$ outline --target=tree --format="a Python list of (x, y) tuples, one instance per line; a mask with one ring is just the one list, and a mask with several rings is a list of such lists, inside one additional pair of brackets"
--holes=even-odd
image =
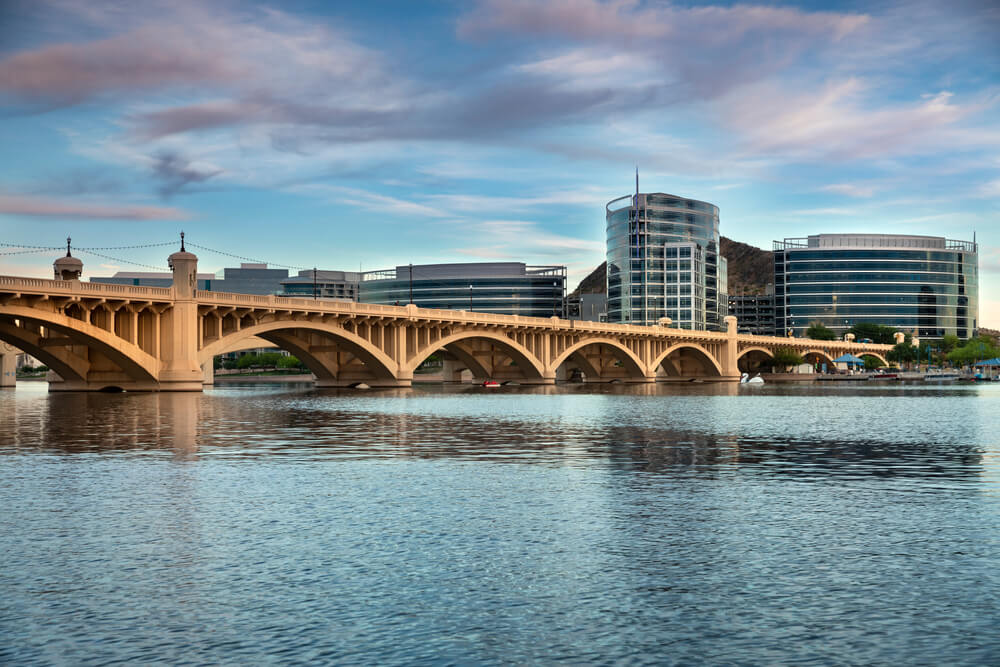
[(781, 368), (783, 372), (789, 366), (796, 366), (804, 363), (802, 356), (790, 348), (779, 348), (774, 353), (772, 363), (775, 369)]
[(297, 357), (289, 355), (281, 357), (278, 361), (278, 367), (284, 369), (305, 369), (304, 365)]
[(945, 334), (940, 341), (940, 348), (943, 353), (947, 354), (961, 345), (961, 341), (957, 335), (953, 334)]
[(912, 344), (907, 335), (907, 339), (902, 342), (895, 345), (886, 355), (887, 359), (899, 363), (913, 362), (917, 357), (917, 350)]
[(862, 355), (861, 358), (865, 361), (865, 370), (872, 370), (878, 368), (884, 367), (886, 365), (879, 359), (871, 355)]
[(273, 368), (277, 367), (279, 362), (284, 355), (279, 352), (265, 352), (258, 355), (259, 361), (259, 365), (266, 368)]
[(1000, 356), (1000, 349), (998, 349), (991, 337), (984, 336), (980, 336), (966, 342), (964, 345), (953, 350), (947, 355), (947, 359), (954, 364), (960, 366), (973, 364), (979, 361)]
[(241, 370), (248, 369), (260, 365), (258, 355), (254, 354), (246, 354), (239, 357), (237, 361), (236, 367)]
[(834, 331), (830, 329), (820, 322), (812, 322), (805, 332), (806, 337), (811, 339), (818, 340), (832, 341), (836, 339), (836, 335)]
[(894, 335), (896, 331), (896, 328), (881, 325), (874, 323), (856, 323), (851, 327), (850, 331), (858, 341), (865, 340), (870, 340), (874, 343), (879, 344), (886, 344), (890, 345), (895, 343)]

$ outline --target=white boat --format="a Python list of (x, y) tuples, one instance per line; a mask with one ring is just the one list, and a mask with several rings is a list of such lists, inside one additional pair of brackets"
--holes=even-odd
[(751, 378), (747, 372), (742, 373), (740, 383), (743, 384), (764, 384), (765, 382), (759, 373), (752, 378)]

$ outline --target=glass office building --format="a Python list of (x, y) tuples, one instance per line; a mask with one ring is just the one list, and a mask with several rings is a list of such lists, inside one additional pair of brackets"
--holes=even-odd
[(606, 205), (608, 322), (655, 325), (660, 317), (670, 317), (677, 328), (719, 330), (727, 311), (727, 269), (725, 259), (719, 255), (719, 208), (709, 203), (662, 193), (641, 193), (612, 200)]
[(565, 316), (564, 303), (566, 292), (566, 266), (528, 266), (522, 263), (508, 262), (472, 263), (400, 266), (390, 269), (362, 273), (359, 289), (360, 302), (390, 305), (405, 305), (411, 302), (422, 308), (462, 310), (500, 314), (542, 317)]
[(818, 321), (843, 336), (855, 323), (868, 322), (897, 328), (901, 331), (932, 339), (953, 333), (963, 339), (975, 336), (978, 328), (978, 256), (976, 243), (928, 236), (869, 234), (821, 234), (802, 238), (788, 238), (774, 243), (775, 307), (775, 327), (777, 331), (801, 336), (811, 323)]

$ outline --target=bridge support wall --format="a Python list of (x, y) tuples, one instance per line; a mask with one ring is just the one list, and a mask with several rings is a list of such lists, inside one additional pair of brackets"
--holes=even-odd
[(17, 351), (5, 344), (0, 344), (0, 388), (16, 386), (16, 363)]

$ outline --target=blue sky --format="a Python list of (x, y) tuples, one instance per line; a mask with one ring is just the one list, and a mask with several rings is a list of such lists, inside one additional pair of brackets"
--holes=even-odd
[[(710, 201), (720, 206), (722, 234), (769, 250), (773, 239), (827, 232), (917, 233), (971, 240), (974, 229), (981, 244), (981, 323), (1000, 328), (1000, 8), (988, 2), (698, 4), (599, 0), (335, 3), (135, 2), (8, 0), (0, 5), (0, 242), (58, 246), (70, 234), (76, 245), (98, 247), (170, 241), (182, 228), (193, 243), (272, 263), (346, 270), (383, 268), (409, 262), (507, 260), (568, 265), (572, 284), (604, 259), (604, 203), (631, 191), (637, 163), (643, 191), (662, 191)], [(48, 276), (52, 257), (45, 254), (0, 255), (0, 273)], [(164, 267), (167, 248), (107, 252), (139, 264)], [(141, 267), (81, 254), (89, 276)], [(214, 271), (238, 260), (199, 250), (200, 270)]]

